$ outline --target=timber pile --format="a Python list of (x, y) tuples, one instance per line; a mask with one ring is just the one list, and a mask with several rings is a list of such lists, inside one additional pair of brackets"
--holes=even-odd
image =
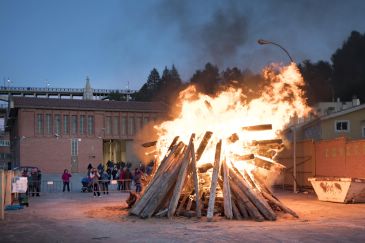
[[(191, 134), (188, 146), (181, 142), (177, 136), (171, 144), (166, 154), (140, 198), (130, 210), (130, 214), (144, 218), (148, 218), (152, 216), (172, 218), (176, 215), (191, 217), (199, 217), (206, 216), (209, 221), (213, 219), (213, 215), (219, 215), (224, 216), (228, 219), (253, 219), (257, 221), (270, 220), (276, 220), (278, 212), (288, 213), (295, 217), (298, 217), (296, 213), (284, 205), (265, 184), (264, 179), (256, 172), (249, 173), (244, 170), (238, 170), (235, 165), (221, 156), (222, 139), (216, 145), (214, 163), (207, 163), (197, 167), (197, 163), (200, 159), (213, 133), (208, 131), (195, 151), (194, 143), (195, 134)], [(254, 154), (247, 155), (237, 155), (240, 160), (244, 160), (264, 169), (269, 169), (275, 166), (279, 168), (283, 166), (271, 159), (262, 155)], [(279, 140), (266, 140), (262, 141), (254, 141), (257, 151), (269, 150), (273, 148), (272, 144), (281, 144)], [(271, 128), (267, 125), (247, 128), (261, 130)], [(239, 139), (237, 135), (232, 135), (228, 142), (234, 142)]]

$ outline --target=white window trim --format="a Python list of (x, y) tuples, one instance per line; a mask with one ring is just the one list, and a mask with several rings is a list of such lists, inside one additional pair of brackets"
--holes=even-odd
[[(351, 129), (350, 122), (349, 120), (335, 120), (334, 127), (335, 132), (339, 133), (344, 132), (350, 132)], [(340, 122), (347, 122), (348, 126), (347, 125), (347, 130), (337, 130), (337, 123), (338, 123)]]

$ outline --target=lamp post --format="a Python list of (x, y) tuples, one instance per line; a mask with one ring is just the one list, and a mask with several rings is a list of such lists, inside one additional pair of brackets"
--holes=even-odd
[[(296, 125), (294, 124), (291, 130), (292, 130), (293, 138), (293, 192), (296, 193), (297, 193), (297, 177), (296, 158)], [(284, 47), (277, 43), (270, 41), (262, 39), (260, 39), (256, 42), (261, 45), (271, 44), (276, 46), (283, 50), (287, 55), (292, 63), (295, 61), (293, 59), (287, 50)]]
[(277, 46), (285, 52), (289, 58), (291, 62), (294, 62), (293, 58), (291, 57), (289, 53), (284, 47), (277, 43), (271, 41), (260, 39), (256, 42), (258, 42), (258, 44), (262, 45), (271, 44)]

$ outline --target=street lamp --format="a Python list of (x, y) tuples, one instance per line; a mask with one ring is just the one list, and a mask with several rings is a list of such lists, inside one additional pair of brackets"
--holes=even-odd
[(277, 46), (285, 52), (289, 58), (291, 62), (294, 62), (293, 58), (292, 58), (287, 50), (279, 44), (271, 41), (260, 39), (256, 42), (258, 42), (258, 44), (263, 45), (270, 44), (275, 45)]
[[(296, 193), (297, 193), (297, 184), (296, 177), (297, 179), (296, 157), (296, 125), (294, 124), (292, 128), (293, 138), (293, 192)], [(262, 39), (260, 39), (256, 42), (261, 45), (271, 44), (277, 46), (285, 52), (289, 58), (292, 64), (294, 61), (292, 57), (291, 57), (289, 53), (284, 47), (277, 43), (270, 41)]]

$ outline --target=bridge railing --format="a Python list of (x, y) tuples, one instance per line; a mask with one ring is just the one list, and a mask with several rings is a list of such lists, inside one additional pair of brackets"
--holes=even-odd
[[(39, 87), (16, 87), (12, 86), (10, 87), (4, 86), (0, 86), (0, 91), (1, 93), (22, 92), (41, 92), (58, 93), (62, 92), (71, 93), (83, 93), (85, 89), (81, 88), (57, 88), (43, 87), (45, 88)], [(115, 92), (123, 93), (124, 94), (128, 94), (137, 92), (136, 90), (124, 89), (93, 89), (93, 93), (100, 94), (107, 94)]]

